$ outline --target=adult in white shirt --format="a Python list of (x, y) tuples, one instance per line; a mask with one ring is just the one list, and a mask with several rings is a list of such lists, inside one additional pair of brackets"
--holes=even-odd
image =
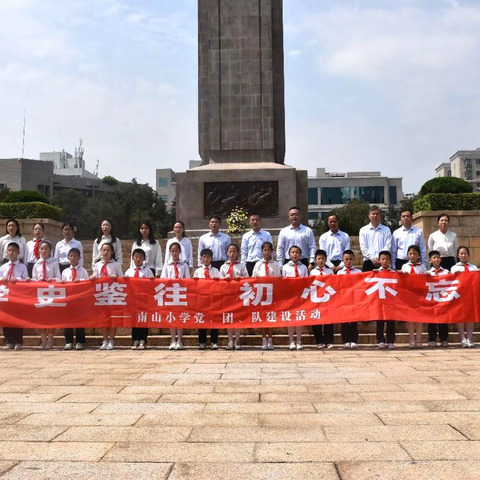
[(185, 231), (185, 226), (183, 222), (179, 220), (175, 223), (173, 227), (173, 231), (175, 235), (173, 238), (169, 239), (166, 246), (165, 261), (166, 264), (171, 262), (170, 245), (173, 243), (179, 243), (181, 246), (180, 260), (187, 264), (189, 268), (193, 268), (193, 250), (191, 242), (186, 236)]
[(65, 222), (62, 226), (62, 232), (64, 239), (56, 243), (55, 249), (54, 258), (56, 258), (59, 264), (60, 272), (63, 273), (63, 271), (70, 267), (71, 264), (68, 255), (71, 249), (74, 248), (78, 249), (80, 252), (80, 257), (78, 265), (83, 268), (83, 248), (82, 243), (74, 238), (74, 234), (76, 229), (72, 222)]
[(327, 222), (330, 230), (320, 236), (319, 243), (319, 248), (327, 253), (327, 260), (326, 265), (336, 274), (343, 266), (342, 261), (342, 257), (345, 250), (350, 250), (350, 238), (348, 234), (339, 229), (339, 217), (335, 214), (333, 214), (328, 217)]
[(159, 277), (163, 268), (162, 251), (160, 244), (155, 238), (153, 228), (149, 220), (141, 220), (139, 229), (136, 241), (132, 244), (130, 268), (135, 268), (135, 264), (133, 260), (133, 253), (135, 249), (142, 249), (145, 253), (145, 266), (150, 269), (154, 276)]
[(413, 245), (419, 246), (420, 252), (420, 261), (424, 266), (426, 263), (426, 245), (422, 230), (412, 225), (413, 219), (413, 212), (409, 209), (405, 209), (400, 212), (400, 222), (402, 226), (393, 232), (392, 237), (392, 248), (391, 252), (392, 256), (392, 265), (397, 270), (401, 270), (404, 264), (408, 263), (408, 248)]
[(243, 235), (241, 245), (241, 262), (245, 264), (249, 275), (252, 276), (253, 270), (257, 262), (263, 258), (262, 249), (263, 243), (267, 242), (272, 243), (272, 238), (269, 232), (261, 229), (261, 218), (259, 214), (251, 214), (249, 220), (251, 230)]
[(369, 214), (370, 223), (360, 229), (359, 236), (360, 247), (363, 257), (363, 271), (371, 271), (380, 267), (379, 254), (382, 251), (391, 251), (392, 239), (392, 235), (389, 228), (381, 224), (381, 217), (382, 215), (379, 207), (375, 205), (370, 207)]
[(102, 256), (101, 252), (103, 244), (107, 243), (111, 243), (114, 248), (115, 259), (122, 267), (122, 251), (121, 242), (119, 238), (115, 235), (112, 223), (106, 219), (102, 221), (98, 237), (94, 241), (93, 245), (92, 260), (92, 271), (94, 268), (96, 263), (102, 260)]
[(198, 245), (198, 265), (201, 265), (201, 251), (205, 249), (210, 249), (213, 254), (212, 266), (220, 270), (221, 267), (227, 259), (227, 249), (231, 242), (231, 238), (223, 232), (220, 232), (221, 218), (214, 214), (209, 221), (210, 232), (201, 236)]
[(2, 256), (0, 260), (1, 265), (9, 261), (7, 253), (8, 244), (12, 243), (17, 243), (19, 246), (19, 252), (18, 259), (23, 264), (26, 250), (26, 242), (25, 238), (21, 235), (20, 228), (18, 221), (14, 219), (9, 219), (6, 223), (6, 235), (0, 238), (0, 253)]
[(289, 217), (290, 225), (281, 230), (278, 238), (276, 256), (277, 254), (277, 260), (280, 265), (286, 264), (290, 259), (289, 251), (292, 246), (297, 246), (301, 249), (302, 257), (300, 260), (306, 267), (313, 268), (315, 264), (315, 255), (316, 247), (314, 234), (312, 230), (301, 223), (302, 217), (299, 208), (295, 206), (290, 208), (289, 213)]
[(450, 218), (447, 214), (443, 213), (437, 217), (439, 229), (431, 234), (430, 235), (428, 241), (428, 250), (430, 251), (435, 250), (439, 252), (441, 256), (441, 266), (449, 270), (456, 264), (456, 254), (458, 247), (458, 241), (457, 236), (453, 231), (449, 230)]

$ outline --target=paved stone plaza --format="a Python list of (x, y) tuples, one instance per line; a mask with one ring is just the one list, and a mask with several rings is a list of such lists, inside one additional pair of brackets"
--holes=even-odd
[(339, 349), (325, 352), (310, 349), (293, 353), (283, 349), (267, 352), (251, 349), (238, 352), (185, 350), (181, 352), (154, 350), (140, 352), (118, 349), (112, 352), (89, 350), (81, 352), (43, 351), (1, 352), (1, 388), (0, 466), (2, 479), (170, 479), (334, 479), (351, 480), (374, 479), (479, 479), (480, 472), (480, 351), (455, 349), (378, 351), (373, 348), (350, 352)]

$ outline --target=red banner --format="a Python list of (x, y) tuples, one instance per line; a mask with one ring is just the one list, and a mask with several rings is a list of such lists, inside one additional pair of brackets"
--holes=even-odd
[(480, 311), (478, 295), (480, 291), (480, 275), (477, 271), (439, 277), (371, 272), (354, 275), (335, 275), (301, 278), (250, 278), (237, 281), (233, 280), (109, 279), (65, 284), (38, 282), (4, 283), (0, 285), (0, 325), (10, 327), (39, 328), (82, 327), (140, 327), (161, 328), (180, 327), (193, 329), (204, 328), (244, 328), (275, 327), (380, 320), (392, 320), (429, 323), (451, 323), (480, 321)]

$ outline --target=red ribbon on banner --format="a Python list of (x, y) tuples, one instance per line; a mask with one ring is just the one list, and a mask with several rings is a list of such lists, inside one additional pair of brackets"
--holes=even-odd
[(64, 284), (39, 282), (0, 283), (0, 325), (8, 327), (38, 328), (109, 327), (191, 328), (260, 328), (382, 320), (434, 323), (480, 322), (480, 301), (476, 292), (480, 292), (480, 275), (477, 271), (444, 276), (414, 275), (369, 272), (361, 274), (338, 276), (334, 275), (300, 278), (246, 278), (239, 280), (194, 280), (118, 278)]

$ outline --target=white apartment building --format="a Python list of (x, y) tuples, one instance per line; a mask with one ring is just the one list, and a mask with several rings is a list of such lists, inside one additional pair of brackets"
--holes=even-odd
[(450, 162), (440, 164), (435, 170), (437, 177), (442, 177), (449, 176), (461, 178), (472, 184), (474, 191), (480, 191), (480, 148), (473, 150), (463, 150), (455, 152), (450, 158)]

